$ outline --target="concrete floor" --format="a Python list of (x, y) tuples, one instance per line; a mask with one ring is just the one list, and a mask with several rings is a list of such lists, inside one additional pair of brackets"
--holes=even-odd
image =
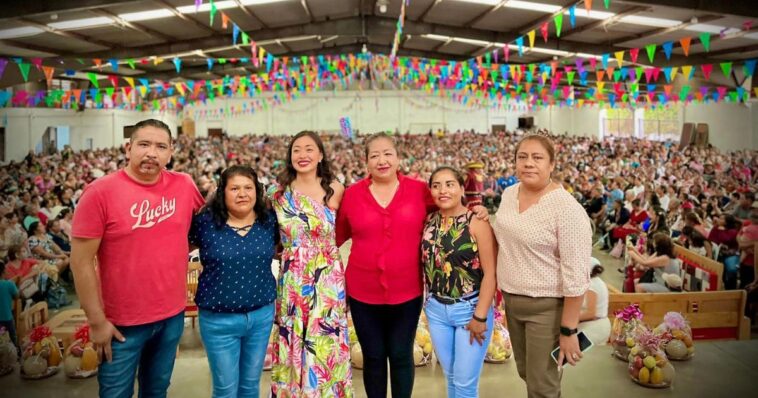
[[(658, 390), (641, 387), (633, 383), (626, 374), (626, 363), (610, 357), (610, 346), (598, 346), (589, 351), (578, 367), (565, 369), (563, 384), (563, 397), (592, 397), (611, 396), (615, 398), (650, 397), (697, 397), (754, 396), (754, 383), (758, 378), (758, 340), (740, 342), (699, 343), (696, 356), (692, 361), (673, 363), (678, 373), (673, 389)], [(169, 397), (211, 397), (211, 380), (207, 361), (197, 327), (193, 328), (187, 319), (169, 393)], [(21, 397), (25, 398), (48, 397), (92, 397), (97, 395), (97, 379), (77, 380), (66, 379), (62, 373), (45, 380), (29, 381), (20, 379), (17, 369), (14, 373), (0, 378), (0, 397)], [(525, 384), (518, 376), (514, 360), (510, 360), (504, 364), (485, 364), (480, 383), (480, 398), (509, 396), (520, 397), (526, 396)], [(440, 366), (430, 365), (417, 368), (413, 397), (446, 397), (446, 385)], [(607, 283), (620, 288), (624, 277), (616, 270), (622, 263), (603, 252), (594, 249), (594, 255), (606, 267), (602, 277)], [(354, 370), (354, 386), (357, 397), (364, 397), (361, 370)], [(261, 396), (268, 396), (269, 372), (264, 372), (261, 385)], [(343, 247), (343, 258), (347, 259), (350, 247)], [(57, 311), (51, 311), (50, 317), (54, 316)]]

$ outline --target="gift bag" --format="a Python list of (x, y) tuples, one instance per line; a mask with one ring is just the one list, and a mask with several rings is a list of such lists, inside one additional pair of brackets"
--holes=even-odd
[(4, 327), (0, 326), (0, 376), (2, 376), (13, 372), (14, 365), (18, 362), (18, 353), (16, 347), (12, 342), (9, 332)]
[(634, 336), (638, 335), (647, 328), (641, 321), (643, 315), (637, 304), (633, 304), (621, 311), (617, 311), (612, 327), (610, 339), (613, 350), (613, 355), (617, 358), (624, 361), (628, 360), (629, 351), (635, 345)]

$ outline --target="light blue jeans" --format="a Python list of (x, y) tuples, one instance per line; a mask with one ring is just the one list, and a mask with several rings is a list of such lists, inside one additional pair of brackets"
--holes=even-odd
[(431, 296), (426, 300), (425, 311), (429, 326), (433, 347), (447, 380), (448, 390), (448, 398), (459, 398), (478, 397), (479, 379), (485, 356), (492, 336), (494, 311), (491, 306), (488, 312), (486, 325), (485, 340), (482, 345), (475, 341), (470, 344), (470, 332), (465, 328), (471, 320), (478, 302), (478, 298), (449, 305), (443, 304)]
[(200, 309), (199, 315), (200, 332), (206, 351), (212, 375), (213, 391), (213, 398), (228, 397), (259, 397), (261, 375), (274, 319), (274, 303), (248, 313), (220, 313)]

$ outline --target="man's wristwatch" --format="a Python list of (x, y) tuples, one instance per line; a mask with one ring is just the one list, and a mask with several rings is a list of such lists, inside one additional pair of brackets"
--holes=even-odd
[(573, 329), (567, 327), (561, 326), (560, 329), (560, 334), (564, 336), (571, 336), (578, 333), (578, 329), (575, 328)]

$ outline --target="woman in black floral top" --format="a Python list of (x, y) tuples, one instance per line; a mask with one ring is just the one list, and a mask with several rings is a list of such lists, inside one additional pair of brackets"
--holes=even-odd
[(456, 169), (442, 166), (433, 172), (429, 183), (432, 196), (439, 210), (429, 215), (426, 221), (421, 247), (421, 254), (428, 294), (425, 309), (433, 345), (447, 379), (449, 396), (462, 397), (478, 397), (478, 380), (493, 328), (493, 309), (492, 304), (496, 289), (495, 267), (497, 248), (493, 232), (488, 222), (475, 218), (463, 203), (463, 177)]

